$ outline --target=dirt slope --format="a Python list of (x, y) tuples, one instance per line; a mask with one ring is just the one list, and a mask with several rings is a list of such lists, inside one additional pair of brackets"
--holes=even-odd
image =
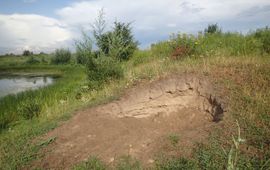
[[(69, 169), (73, 165), (86, 159), (90, 156), (96, 156), (108, 163), (112, 163), (121, 156), (126, 155), (130, 155), (140, 160), (145, 165), (150, 165), (158, 154), (162, 153), (175, 155), (176, 154), (188, 155), (194, 143), (203, 141), (208, 135), (210, 130), (217, 126), (223, 115), (223, 109), (219, 103), (213, 95), (213, 91), (210, 84), (207, 81), (188, 75), (176, 76), (141, 85), (128, 90), (123, 97), (116, 101), (78, 112), (73, 118), (54, 130), (47, 134), (44, 138), (57, 137), (56, 141), (47, 148), (45, 157), (35, 163), (35, 167), (40, 167), (48, 169)], [(168, 138), (169, 134), (177, 134), (179, 137), (178, 149), (171, 149), (170, 142)]]

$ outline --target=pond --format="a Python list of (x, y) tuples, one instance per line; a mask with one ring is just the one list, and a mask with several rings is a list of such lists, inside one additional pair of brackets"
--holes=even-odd
[(0, 98), (10, 94), (15, 94), (28, 90), (33, 90), (47, 86), (53, 83), (54, 82), (54, 78), (49, 76), (0, 76)]

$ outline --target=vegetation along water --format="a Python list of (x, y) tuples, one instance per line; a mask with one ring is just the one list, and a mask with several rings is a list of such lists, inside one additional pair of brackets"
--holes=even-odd
[[(190, 155), (168, 155), (157, 158), (151, 168), (158, 169), (269, 169), (270, 163), (270, 31), (268, 27), (255, 30), (246, 34), (234, 32), (223, 32), (215, 23), (196, 35), (184, 34), (173, 34), (169, 40), (152, 44), (151, 48), (144, 50), (138, 49), (138, 43), (134, 38), (132, 32), (132, 24), (115, 22), (111, 30), (104, 32), (105, 22), (101, 14), (93, 25), (94, 29), (92, 37), (86, 31), (82, 35), (81, 40), (76, 41), (76, 54), (66, 49), (58, 49), (52, 54), (33, 54), (26, 50), (23, 55), (6, 55), (0, 57), (0, 73), (7, 74), (35, 75), (39, 77), (29, 78), (20, 78), (14, 81), (24, 81), (15, 89), (22, 88), (28, 90), (18, 93), (9, 95), (3, 94), (7, 90), (1, 82), (14, 83), (8, 79), (0, 79), (0, 90), (4, 88), (0, 101), (0, 169), (26, 169), (36, 166), (36, 162), (44, 156), (42, 150), (52, 143), (57, 137), (45, 140), (39, 137), (59, 126), (64, 121), (69, 120), (77, 110), (108, 102), (118, 98), (126, 88), (130, 88), (141, 82), (156, 80), (166, 76), (182, 73), (187, 73), (200, 76), (208, 76), (219, 91), (227, 107), (223, 125), (211, 132), (206, 142), (197, 143)], [(109, 165), (93, 155), (89, 155), (89, 160), (74, 165), (73, 169), (109, 169), (113, 167), (119, 169), (143, 169), (143, 165), (137, 160), (128, 156), (120, 160), (117, 164)], [(168, 134), (168, 140), (172, 141), (171, 152), (183, 149), (176, 146), (181, 137), (176, 134)], [(36, 89), (28, 89), (29, 80), (32, 87), (43, 87)], [(94, 43), (97, 48), (92, 48)], [(58, 77), (54, 81), (53, 77)]]

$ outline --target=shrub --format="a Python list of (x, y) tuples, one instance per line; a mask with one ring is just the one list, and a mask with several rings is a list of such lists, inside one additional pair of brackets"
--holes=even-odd
[(131, 32), (130, 23), (125, 23), (115, 22), (113, 32), (110, 34), (109, 39), (109, 56), (111, 56), (121, 60), (128, 60), (132, 55), (137, 48), (137, 44), (139, 44), (135, 41)]
[(93, 88), (99, 88), (103, 83), (113, 79), (118, 79), (122, 77), (123, 75), (123, 70), (119, 61), (109, 57), (103, 56), (101, 56), (97, 58), (90, 57), (87, 64), (87, 72), (88, 78), (90, 81), (90, 86)]
[(257, 30), (254, 35), (256, 39), (257, 39), (261, 42), (262, 46), (261, 44), (262, 51), (267, 53), (270, 54), (270, 30), (267, 26), (266, 28), (260, 29)]
[(217, 23), (215, 24), (209, 24), (207, 28), (204, 30), (205, 34), (210, 34), (221, 33), (221, 29), (219, 27)]
[(174, 49), (174, 48), (171, 43), (171, 41), (163, 41), (165, 42), (161, 42), (154, 44), (151, 45), (151, 52), (154, 57), (158, 57), (163, 58), (167, 57), (171, 54)]
[(112, 31), (109, 31), (104, 33), (105, 26), (106, 24), (104, 19), (104, 15), (103, 11), (101, 11), (97, 20), (96, 21), (93, 25), (93, 29), (94, 29), (93, 33), (96, 40), (96, 44), (100, 51), (102, 53), (110, 57), (113, 57), (120, 60), (128, 60), (132, 55), (137, 48), (138, 43), (135, 41), (131, 30), (130, 23), (128, 23), (114, 22), (114, 26)]
[(86, 65), (89, 57), (92, 55), (92, 41), (90, 37), (84, 32), (81, 34), (83, 35), (83, 39), (80, 41), (76, 41), (76, 59), (78, 64), (81, 64)]
[(173, 48), (173, 50), (172, 57), (176, 59), (180, 57), (189, 56), (193, 55), (197, 52), (197, 48), (198, 42), (197, 38), (192, 35), (182, 34), (176, 34), (178, 35), (173, 35), (171, 40), (171, 44)]
[(33, 52), (32, 52), (28, 50), (24, 50), (23, 52), (23, 56), (28, 56), (33, 55)]
[(27, 59), (26, 64), (35, 64), (40, 63), (40, 61), (36, 59), (32, 56), (31, 56)]
[(63, 48), (61, 49), (57, 49), (55, 52), (55, 56), (52, 60), (52, 63), (57, 64), (66, 64), (70, 62), (71, 58), (71, 52), (67, 49), (63, 49)]

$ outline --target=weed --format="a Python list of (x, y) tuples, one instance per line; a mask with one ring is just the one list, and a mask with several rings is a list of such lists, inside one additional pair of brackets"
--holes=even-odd
[(43, 147), (45, 147), (52, 143), (56, 140), (56, 137), (52, 137), (48, 139), (39, 143), (38, 146)]
[(99, 159), (95, 157), (92, 157), (90, 158), (86, 161), (77, 165), (72, 169), (74, 170), (106, 170), (106, 167), (104, 163), (99, 160)]
[[(239, 157), (239, 154), (240, 150), (239, 145), (245, 141), (245, 140), (241, 138), (241, 134), (239, 124), (237, 121), (238, 131), (238, 136), (235, 140), (235, 137), (232, 137), (233, 140), (233, 144), (228, 154), (226, 155), (228, 155), (228, 159), (227, 170), (232, 170), (237, 169), (237, 165)], [(226, 153), (225, 150), (224, 152)]]
[(32, 119), (34, 117), (38, 117), (40, 115), (41, 111), (41, 105), (38, 101), (34, 100), (30, 100), (32, 101), (25, 101), (19, 106), (18, 111), (20, 114), (21, 115), (26, 119)]
[(184, 170), (193, 169), (191, 170), (200, 169), (197, 166), (195, 161), (184, 158), (175, 158), (171, 159), (167, 159), (157, 162), (156, 167), (157, 170)]
[(139, 161), (135, 159), (130, 156), (123, 156), (125, 157), (121, 157), (118, 161), (116, 168), (118, 170), (142, 170), (142, 168)]
[(168, 136), (168, 138), (172, 145), (175, 146), (177, 145), (180, 139), (179, 135), (175, 134), (172, 134)]

